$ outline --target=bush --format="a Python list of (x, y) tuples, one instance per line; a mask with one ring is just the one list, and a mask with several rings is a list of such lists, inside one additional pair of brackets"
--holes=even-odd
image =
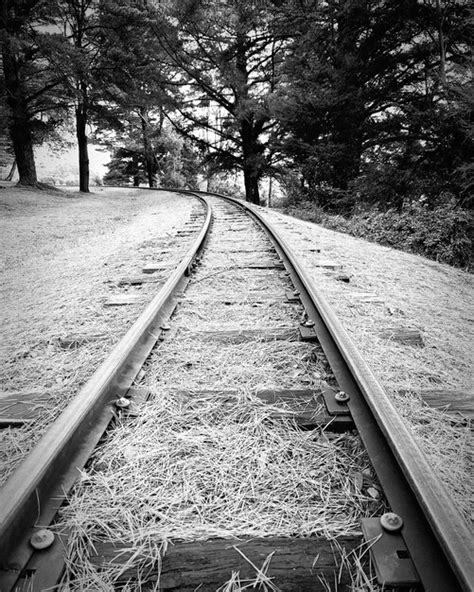
[(286, 214), (299, 218), (303, 220), (319, 224), (323, 224), (323, 219), (325, 218), (325, 214), (322, 208), (309, 201), (305, 200), (298, 203), (285, 201), (283, 204), (282, 211)]
[(234, 175), (222, 173), (217, 173), (212, 176), (209, 182), (209, 191), (220, 194), (232, 196), (238, 198), (243, 198), (246, 196), (242, 186), (239, 182), (239, 178)]
[(366, 206), (347, 218), (339, 215), (329, 215), (320, 208), (309, 202), (303, 202), (298, 206), (289, 206), (285, 211), (306, 220), (318, 223), (329, 229), (343, 232), (401, 250), (418, 254), (454, 266), (470, 269), (472, 248), (472, 222), (470, 212), (462, 208), (450, 194), (444, 196), (444, 202), (432, 208), (420, 201), (405, 205), (400, 213), (394, 209), (382, 211), (376, 206)]

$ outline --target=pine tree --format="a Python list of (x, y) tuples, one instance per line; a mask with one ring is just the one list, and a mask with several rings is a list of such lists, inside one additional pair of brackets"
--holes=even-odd
[[(353, 187), (365, 193), (370, 189), (368, 182), (360, 186), (360, 180), (372, 171), (376, 179), (390, 170), (394, 172), (388, 183), (390, 188), (398, 187), (392, 195), (396, 206), (403, 204), (403, 196), (412, 192), (421, 195), (426, 188), (426, 179), (415, 188), (413, 180), (429, 161), (433, 170), (439, 170), (433, 156), (458, 152), (454, 141), (449, 150), (446, 144), (446, 115), (452, 111), (448, 90), (467, 55), (467, 2), (445, 2), (440, 22), (440, 1), (424, 2), (386, 0), (365, 2), (328, 0), (327, 2), (284, 3), (280, 12), (280, 27), (298, 33), (292, 37), (286, 68), (285, 82), (274, 103), (275, 113), (285, 130), (282, 148), (301, 172), (305, 185), (318, 194), (322, 205)], [(382, 199), (380, 192), (371, 191), (374, 198)]]
[(146, 4), (110, 1), (104, 3), (99, 24), (106, 35), (106, 49), (102, 51), (99, 69), (100, 84), (103, 89), (102, 109), (97, 112), (97, 124), (101, 128), (103, 137), (109, 135), (109, 144), (112, 140), (122, 144), (120, 137), (125, 141), (125, 145), (140, 153), (140, 160), (144, 165), (146, 178), (150, 187), (156, 186), (158, 173), (156, 147), (163, 129), (165, 115), (171, 108), (170, 88), (169, 79), (172, 75), (167, 64), (162, 59), (162, 50), (151, 31)]
[(274, 37), (270, 27), (273, 3), (264, 1), (254, 2), (239, 0), (228, 0), (217, 3), (195, 0), (177, 3), (167, 11), (157, 13), (156, 22), (166, 22), (169, 26), (160, 28), (157, 35), (172, 64), (180, 74), (179, 80), (186, 95), (185, 104), (178, 107), (182, 120), (174, 120), (179, 129), (208, 151), (208, 159), (215, 168), (228, 169), (239, 169), (243, 171), (247, 200), (259, 204), (259, 181), (270, 167), (271, 155), (267, 138), (276, 124), (271, 119), (268, 105), (275, 87), (277, 77), (276, 73), (282, 53), (282, 42)]
[(66, 107), (60, 89), (61, 80), (56, 71), (50, 67), (44, 50), (49, 34), (43, 31), (45, 26), (52, 22), (45, 4), (37, 0), (4, 0), (1, 5), (0, 14), (0, 35), (2, 42), (2, 60), (3, 72), (2, 89), (5, 93), (4, 101), (7, 107), (7, 124), (17, 163), (20, 185), (38, 186), (33, 147), (44, 139), (50, 131), (62, 121)]

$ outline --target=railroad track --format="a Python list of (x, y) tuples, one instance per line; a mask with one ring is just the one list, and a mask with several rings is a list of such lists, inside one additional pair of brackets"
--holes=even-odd
[(132, 328), (3, 488), (0, 511), (0, 590), (46, 590), (63, 581), (72, 589), (239, 590), (246, 584), (270, 590), (376, 589), (375, 579), (389, 587), (442, 592), (473, 589), (470, 535), (422, 454), (328, 306), (282, 240), (253, 209), (222, 196), (198, 194), (208, 211), (188, 253)]

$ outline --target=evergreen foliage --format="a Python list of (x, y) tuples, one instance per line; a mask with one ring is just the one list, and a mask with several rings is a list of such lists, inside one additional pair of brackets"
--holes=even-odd
[[(174, 187), (186, 187), (192, 189), (197, 189), (201, 158), (197, 150), (186, 140), (181, 137), (169, 126), (165, 126), (160, 129), (156, 128), (149, 134), (150, 148), (153, 155), (153, 178), (151, 186)], [(111, 185), (126, 185), (131, 184), (138, 186), (148, 182), (148, 167), (147, 156), (139, 133), (134, 135), (133, 131), (123, 135), (120, 142), (115, 141), (112, 159), (107, 166), (108, 171), (104, 178), (104, 183)]]
[(188, 0), (174, 3), (169, 8), (155, 12), (156, 23), (167, 23), (155, 32), (174, 69), (179, 73), (178, 82), (187, 99), (177, 105), (181, 118), (172, 119), (179, 130), (207, 151), (207, 159), (211, 172), (237, 170), (243, 171), (247, 200), (259, 204), (259, 181), (272, 165), (272, 143), (267, 141), (276, 124), (269, 111), (269, 103), (277, 82), (277, 73), (283, 57), (284, 42), (270, 30), (274, 11), (273, 2), (264, 0), (256, 1), (228, 0), (217, 3), (201, 0)]
[(21, 184), (38, 186), (33, 149), (34, 144), (41, 144), (57, 126), (63, 123), (66, 115), (67, 104), (61, 91), (61, 78), (48, 59), (48, 47), (51, 37), (47, 30), (53, 20), (47, 6), (39, 0), (4, 0), (1, 5), (0, 14), (0, 38), (2, 46), (2, 74), (0, 86), (1, 95), (0, 104), (6, 110), (1, 123), (8, 129), (16, 160)]
[[(340, 217), (356, 232), (466, 266), (466, 213), (471, 210), (474, 179), (473, 89), (470, 67), (473, 18), (467, 0), (224, 0), (192, 0), (156, 2), (141, 0), (4, 0), (0, 14), (3, 76), (0, 82), (0, 101), (7, 114), (0, 119), (0, 127), (9, 128), (22, 183), (37, 183), (32, 146), (50, 136), (69, 114), (75, 114), (81, 169), (81, 190), (88, 191), (87, 129), (95, 127), (95, 137), (114, 152), (107, 181), (190, 186), (197, 184), (197, 161), (208, 177), (236, 170), (243, 173), (246, 199), (259, 204), (259, 184), (264, 177), (275, 177), (286, 188), (291, 199), (311, 204), (311, 209)], [(450, 222), (437, 229), (434, 221), (441, 215)], [(434, 236), (423, 235), (422, 226)]]
[(169, 81), (173, 75), (163, 60), (162, 51), (153, 34), (146, 6), (122, 0), (118, 2), (109, 0), (103, 3), (100, 22), (101, 32), (104, 40), (99, 71), (99, 78), (102, 90), (102, 99), (101, 108), (97, 113), (97, 124), (101, 132), (96, 137), (103, 141), (112, 149), (122, 146), (139, 153), (148, 185), (153, 188), (156, 184), (158, 174), (157, 143), (162, 130), (165, 117), (165, 109), (171, 111), (171, 91)]
[(286, 213), (324, 226), (333, 230), (346, 233), (397, 249), (421, 255), (440, 262), (472, 271), (472, 217), (469, 211), (461, 207), (453, 196), (446, 195), (443, 202), (433, 208), (422, 202), (411, 202), (404, 205), (401, 211), (392, 208), (382, 209), (377, 205), (358, 207), (350, 217), (331, 213), (317, 205), (312, 201), (299, 199), (294, 203), (289, 202), (283, 209)]
[(385, 0), (381, 2), (337, 1), (284, 4), (280, 26), (296, 30), (286, 64), (285, 84), (279, 89), (274, 111), (283, 126), (282, 149), (291, 159), (291, 167), (300, 175), (302, 188), (317, 195), (320, 205), (339, 210), (338, 200), (333, 200), (331, 188), (347, 192), (346, 202), (377, 202), (383, 207), (401, 208), (404, 201), (427, 196), (434, 205), (447, 190), (461, 200), (469, 184), (459, 172), (469, 173), (465, 167), (474, 149), (472, 138), (472, 101), (467, 94), (470, 26), (467, 2), (419, 2), (412, 0)]

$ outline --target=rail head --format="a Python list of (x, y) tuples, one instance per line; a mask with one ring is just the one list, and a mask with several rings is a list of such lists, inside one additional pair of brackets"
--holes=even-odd
[[(426, 551), (416, 549), (422, 541), (417, 539), (416, 530), (422, 528), (420, 523), (414, 530), (410, 547), (414, 554), (420, 556), (418, 570), (424, 572), (425, 580), (433, 582), (434, 590), (448, 591), (461, 589), (467, 591), (474, 590), (473, 534), (462, 519), (452, 500), (390, 400), (387, 394), (324, 297), (303, 268), (287, 243), (255, 206), (228, 196), (212, 194), (237, 204), (251, 213), (267, 231), (300, 282), (309, 304), (320, 318), (333, 343), (332, 347), (343, 360), (373, 419), (388, 445), (425, 518), (455, 577), (458, 587), (443, 588), (442, 580), (436, 582), (436, 570), (432, 569), (433, 561), (426, 557)], [(369, 425), (365, 435), (360, 433), (364, 443), (373, 436)], [(356, 415), (358, 411), (354, 406), (350, 411)], [(367, 412), (361, 422), (367, 422)], [(397, 497), (403, 497), (401, 490)]]
[[(171, 304), (176, 295), (182, 289), (194, 260), (204, 245), (212, 220), (212, 209), (207, 199), (200, 195), (194, 194), (206, 207), (205, 221), (188, 251), (164, 285), (71, 403), (52, 425), (0, 490), (0, 591), (5, 592), (15, 587), (15, 573), (20, 573), (32, 554), (28, 539), (38, 519), (52, 519), (60, 502), (51, 503), (51, 497), (62, 494), (63, 499), (78, 474), (78, 467), (72, 468), (73, 478), (65, 476), (71, 472), (70, 463), (80, 449), (80, 457), (86, 460), (92, 451), (85, 448), (94, 446), (103, 430), (89, 441), (87, 436), (104, 417), (104, 409), (111, 409), (111, 401), (127, 391), (158, 338), (160, 325), (169, 313)], [(110, 411), (106, 424), (112, 415)]]
[[(177, 193), (194, 195), (206, 203), (207, 210), (205, 223), (193, 245), (168, 281), (106, 360), (83, 388), (74, 402), (43, 437), (38, 446), (25, 460), (18, 470), (0, 491), (0, 558), (8, 557), (13, 549), (21, 547), (25, 559), (29, 552), (25, 534), (30, 531), (37, 517), (36, 507), (61, 485), (61, 474), (67, 470), (68, 451), (78, 446), (95, 413), (108, 405), (114, 395), (128, 389), (136, 373), (156, 341), (156, 328), (161, 322), (160, 311), (166, 311), (166, 306), (180, 288), (196, 254), (202, 247), (211, 222), (212, 210), (205, 195), (213, 195), (232, 201), (250, 212), (267, 231), (302, 286), (307, 301), (321, 318), (323, 325), (350, 374), (349, 387), (359, 390), (363, 398), (362, 407), (366, 406), (380, 431), (410, 488), (459, 585), (443, 589), (436, 581), (437, 576), (428, 574), (428, 580), (434, 584), (426, 586), (426, 590), (473, 590), (472, 535), (460, 518), (444, 488), (391, 403), (387, 395), (324, 298), (318, 291), (278, 231), (269, 225), (257, 208), (239, 200), (225, 196), (179, 189)], [(431, 567), (420, 560), (418, 571), (429, 571)], [(7, 591), (13, 588), (4, 586), (0, 572), (0, 589)], [(411, 540), (410, 551), (416, 543), (416, 528), (414, 530), (415, 541)], [(382, 441), (369, 435), (373, 443)], [(358, 412), (355, 406), (351, 411)]]

